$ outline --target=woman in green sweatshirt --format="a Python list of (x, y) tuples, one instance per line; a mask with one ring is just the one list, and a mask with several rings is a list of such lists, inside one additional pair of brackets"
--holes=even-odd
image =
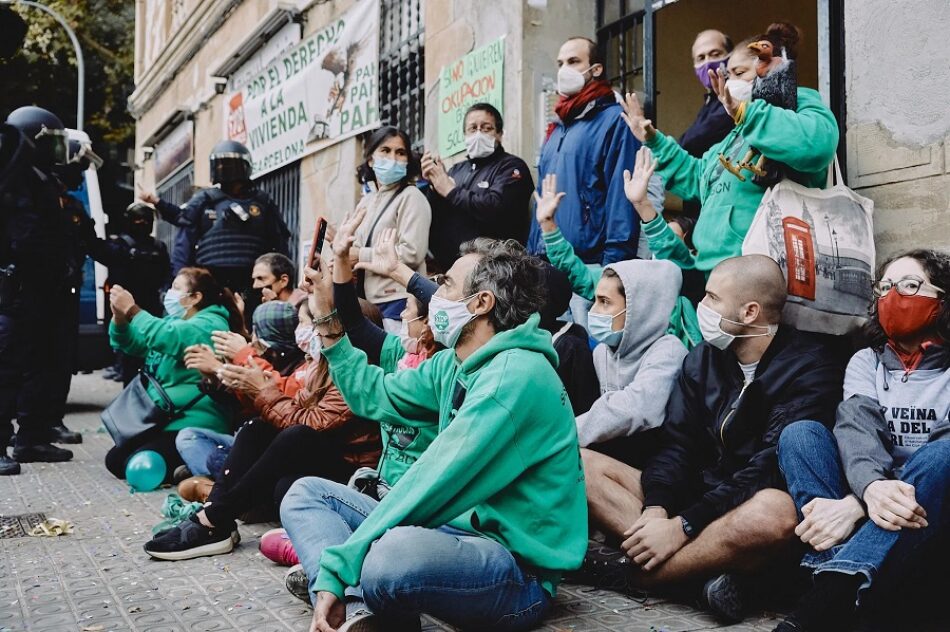
[[(219, 433), (230, 433), (231, 426), (227, 411), (211, 398), (202, 396), (199, 386), (202, 377), (197, 371), (186, 369), (183, 359), (185, 348), (198, 344), (210, 344), (212, 332), (218, 330), (243, 331), (243, 319), (229, 290), (222, 288), (208, 271), (202, 268), (182, 268), (163, 300), (167, 315), (163, 318), (155, 317), (137, 306), (133, 296), (121, 286), (113, 286), (110, 295), (113, 318), (109, 329), (111, 346), (127, 355), (145, 358), (144, 370), (156, 379), (177, 410), (186, 409), (161, 432), (137, 438), (110, 449), (105, 458), (106, 468), (118, 478), (124, 479), (127, 461), (136, 453), (143, 450), (157, 451), (166, 461), (166, 482), (170, 482), (174, 469), (183, 463), (175, 447), (175, 438), (179, 430), (188, 427), (204, 428)], [(147, 388), (150, 397), (156, 404), (163, 405), (163, 398), (150, 383)]]
[(833, 114), (822, 102), (818, 91), (798, 87), (796, 111), (787, 110), (758, 99), (740, 102), (733, 98), (724, 87), (725, 79), (713, 79), (713, 86), (728, 113), (733, 116), (736, 126), (722, 141), (712, 147), (700, 158), (693, 157), (680, 147), (673, 138), (656, 130), (646, 118), (635, 95), (626, 94), (625, 116), (632, 133), (652, 151), (658, 162), (658, 170), (668, 190), (685, 199), (698, 199), (701, 204), (700, 216), (693, 232), (694, 256), (683, 246), (661, 216), (641, 225), (657, 258), (669, 258), (682, 267), (698, 269), (708, 274), (718, 263), (727, 258), (741, 255), (741, 246), (767, 188), (752, 181), (751, 172), (746, 172), (741, 180), (722, 165), (720, 154), (737, 165), (751, 148), (788, 168), (788, 177), (804, 186), (816, 188), (823, 187), (838, 143), (838, 126)]
[(342, 327), (332, 316), (317, 323), (333, 379), (356, 414), (378, 420), (437, 419), (440, 434), (379, 504), (320, 478), (295, 482), (281, 506), (281, 517), (310, 580), (311, 596), (316, 596), (314, 630), (340, 626), (344, 618), (344, 596), (360, 599), (393, 630), (424, 611), (466, 629), (519, 630), (535, 626), (551, 603), (563, 572), (580, 566), (587, 544), (587, 515), (584, 482), (572, 409), (555, 370), (556, 357), (549, 334), (538, 328), (539, 317), (532, 313), (540, 302), (541, 267), (512, 244), (485, 240), (479, 253), (464, 254), (447, 273), (445, 283), (430, 303), (430, 316), (436, 340), (448, 347), (414, 370), (386, 375), (342, 336)]

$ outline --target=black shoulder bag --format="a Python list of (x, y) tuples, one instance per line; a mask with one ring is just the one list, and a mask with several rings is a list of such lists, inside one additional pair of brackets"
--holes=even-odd
[[(101, 420), (118, 448), (135, 439), (141, 439), (145, 433), (157, 433), (179, 418), (206, 395), (203, 391), (179, 409), (175, 407), (170, 398), (156, 378), (144, 370), (101, 412)], [(151, 398), (146, 387), (150, 382), (162, 400), (162, 404), (156, 404)]]

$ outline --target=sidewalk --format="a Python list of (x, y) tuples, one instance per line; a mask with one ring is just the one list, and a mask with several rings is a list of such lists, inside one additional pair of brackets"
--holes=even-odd
[[(84, 444), (72, 447), (76, 458), (67, 464), (25, 464), (21, 476), (0, 478), (0, 632), (212, 631), (307, 632), (311, 614), (309, 609), (283, 589), (284, 569), (261, 557), (257, 547), (259, 537), (274, 524), (241, 525), (242, 543), (233, 554), (172, 563), (152, 561), (142, 550), (168, 490), (132, 495), (124, 482), (113, 479), (101, 464), (111, 440), (99, 431), (99, 411), (120, 390), (118, 385), (95, 374), (75, 377), (67, 426), (84, 434)], [(641, 603), (614, 593), (575, 586), (562, 586), (557, 603), (542, 629), (561, 632), (612, 631), (674, 632), (719, 629), (737, 631), (770, 631), (777, 622), (767, 618), (751, 618), (741, 625), (720, 628), (712, 617), (680, 604), (654, 599)], [(10, 516), (36, 513), (71, 521), (75, 531), (70, 535), (44, 538), (24, 537)], [(430, 621), (423, 628), (428, 631), (452, 629)]]

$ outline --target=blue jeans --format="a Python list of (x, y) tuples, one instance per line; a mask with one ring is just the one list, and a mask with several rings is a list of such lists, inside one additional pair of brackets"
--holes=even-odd
[(208, 476), (210, 472), (207, 465), (209, 456), (217, 451), (229, 452), (234, 442), (234, 435), (219, 433), (202, 428), (190, 427), (179, 431), (176, 438), (176, 447), (184, 462), (194, 476)]
[[(530, 629), (538, 624), (553, 599), (542, 588), (539, 578), (520, 566), (509, 551), (493, 540), (449, 527), (434, 529), (400, 525), (391, 529), (374, 543), (363, 564), (359, 587), (347, 588), (346, 597), (363, 600), (374, 613), (391, 622), (417, 622), (421, 613), (430, 614), (453, 625), (469, 629), (518, 630)], [(281, 518), (310, 581), (312, 599), (323, 550), (327, 547), (344, 543), (378, 503), (372, 499), (343, 485), (311, 476), (294, 482), (281, 504)]]
[[(861, 573), (868, 579), (860, 588), (866, 589), (885, 565), (899, 567), (902, 561), (912, 557), (917, 550), (935, 537), (946, 534), (950, 524), (950, 517), (945, 509), (950, 491), (950, 441), (938, 441), (921, 446), (905, 463), (899, 478), (914, 486), (916, 500), (927, 512), (928, 527), (921, 529), (884, 530), (869, 519), (844, 543), (822, 553), (808, 553), (802, 564), (814, 568), (816, 573), (832, 571), (852, 575)], [(851, 493), (845, 479), (835, 439), (831, 431), (818, 422), (801, 421), (789, 425), (781, 435), (778, 448), (779, 465), (799, 512), (804, 504), (817, 497), (840, 499)]]

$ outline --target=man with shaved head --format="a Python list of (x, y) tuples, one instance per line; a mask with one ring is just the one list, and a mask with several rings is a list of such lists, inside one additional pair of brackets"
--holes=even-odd
[(743, 575), (757, 571), (792, 550), (798, 515), (778, 469), (776, 447), (782, 428), (798, 420), (814, 420), (831, 427), (842, 392), (843, 368), (817, 341), (779, 322), (786, 299), (786, 282), (778, 265), (769, 257), (754, 255), (726, 259), (713, 269), (697, 311), (704, 342), (689, 352), (670, 397), (663, 429), (663, 446), (642, 473), (606, 457), (585, 460), (586, 477), (605, 476), (616, 483), (602, 494), (599, 510), (590, 512), (621, 544), (619, 553), (600, 546), (589, 551), (581, 574), (611, 588), (649, 587), (699, 580), (704, 582), (702, 598), (711, 610), (725, 619), (738, 620), (742, 617)]

